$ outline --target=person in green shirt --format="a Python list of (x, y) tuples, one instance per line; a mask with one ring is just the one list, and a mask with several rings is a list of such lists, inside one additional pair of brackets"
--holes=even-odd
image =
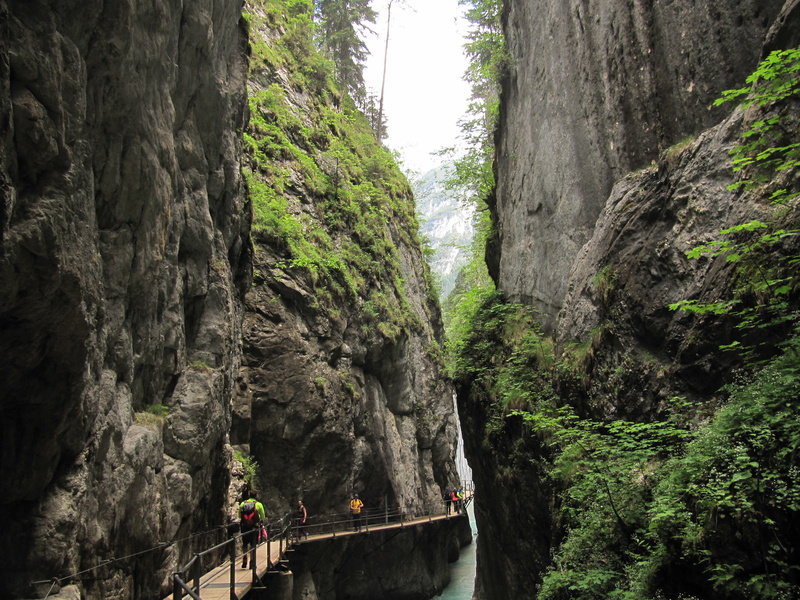
[(247, 495), (247, 499), (240, 503), (238, 512), (242, 537), (243, 561), (242, 568), (247, 568), (247, 557), (248, 547), (255, 548), (257, 544), (257, 540), (258, 530), (261, 524), (265, 519), (265, 514), (263, 504), (257, 499), (258, 491), (251, 489)]

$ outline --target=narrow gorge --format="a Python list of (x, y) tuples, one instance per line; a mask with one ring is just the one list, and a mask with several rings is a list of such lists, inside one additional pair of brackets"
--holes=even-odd
[[(409, 517), (441, 511), (443, 491), (459, 484), (454, 462), (456, 430), (451, 386), (442, 374), (443, 331), (428, 269), (423, 260), (410, 186), (312, 45), (311, 3), (268, 1), (243, 4), (226, 0), (131, 2), (25, 2), (0, 3), (2, 38), (2, 271), (0, 289), (2, 450), (1, 597), (15, 598), (156, 598), (171, 592), (170, 576), (196, 552), (224, 539), (245, 486), (257, 483), (269, 518), (283, 517), (302, 498), (314, 515), (345, 511), (351, 494), (360, 493), (369, 506), (399, 508)], [(444, 587), (455, 535), (427, 541), (434, 562), (417, 562), (417, 581), (401, 559), (394, 568), (407, 576), (396, 597), (426, 597)], [(256, 478), (245, 483), (243, 465), (255, 470)]]
[[(476, 489), (477, 565), (474, 599), (787, 600), (800, 597), (800, 429), (798, 177), (800, 0), (463, 0), (489, 24), (472, 34), (472, 59), (498, 75), (496, 102), (486, 112), (488, 163), (466, 171), (480, 181), (475, 222), (477, 255), (458, 278), (448, 272), (444, 318), (411, 186), (381, 137), (383, 111), (352, 81), (351, 65), (324, 46), (336, 4), (306, 0), (0, 0), (0, 550), (0, 599), (157, 599), (172, 594), (172, 575), (196, 553), (225, 540), (238, 525), (238, 501), (256, 486), (269, 519), (281, 519), (302, 500), (313, 518), (345, 512), (354, 493), (370, 507), (414, 517), (441, 514), (444, 491), (462, 485), (456, 465), (457, 412)], [(460, 549), (473, 539), (465, 516), (396, 534), (373, 533), (302, 545), (279, 566), (294, 575), (286, 599), (425, 600), (443, 592)], [(368, 3), (344, 3), (367, 16)]]

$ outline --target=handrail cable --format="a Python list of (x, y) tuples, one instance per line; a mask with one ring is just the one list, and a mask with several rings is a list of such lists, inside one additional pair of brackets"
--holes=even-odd
[(217, 526), (211, 529), (168, 542), (163, 542), (157, 546), (145, 550), (139, 551), (123, 557), (107, 559), (94, 566), (72, 574), (61, 577), (54, 577), (50, 579), (31, 582), (31, 585), (38, 585), (50, 582), (60, 583), (62, 581), (71, 579), (78, 576), (109, 565), (118, 562), (124, 561), (145, 554), (166, 548), (177, 543), (182, 542), (220, 530), (227, 530), (227, 526)]
[[(186, 541), (221, 530), (227, 530), (230, 525), (220, 525), (205, 531), (192, 534), (182, 538), (162, 543), (151, 548), (130, 554), (124, 557), (107, 559), (92, 567), (65, 576), (31, 582), (31, 585), (39, 585), (52, 582), (53, 585), (45, 598), (49, 595), (55, 585), (95, 570), (104, 567), (149, 553), (164, 549), (178, 543)], [(400, 507), (387, 513), (379, 507), (370, 507), (364, 511), (367, 517), (366, 522), (367, 530), (369, 526), (368, 522), (371, 511), (375, 511), (375, 515), (385, 514), (402, 517), (403, 513)], [(286, 530), (291, 528), (292, 519), (287, 519), (289, 512), (284, 517), (268, 524), (285, 522), (278, 535), (280, 537)], [(336, 525), (346, 520), (334, 521), (326, 523), (320, 523), (315, 526), (330, 525)], [(319, 516), (316, 518), (335, 517), (348, 513), (334, 513), (336, 514)], [(227, 541), (199, 554), (204, 554), (227, 543)], [(312, 528), (316, 525), (308, 524), (306, 528)], [(472, 486), (463, 485), (468, 490)], [(381, 509), (385, 513), (378, 513)], [(193, 558), (189, 565), (196, 559)]]

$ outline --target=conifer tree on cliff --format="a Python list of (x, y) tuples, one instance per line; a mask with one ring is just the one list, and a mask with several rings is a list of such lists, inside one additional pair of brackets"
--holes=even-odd
[(323, 54), (334, 63), (337, 81), (344, 90), (348, 92), (359, 106), (363, 106), (366, 99), (366, 93), (363, 75), (365, 61), (370, 52), (363, 40), (364, 34), (372, 32), (368, 24), (375, 24), (377, 13), (371, 8), (370, 0), (315, 0), (318, 43)]

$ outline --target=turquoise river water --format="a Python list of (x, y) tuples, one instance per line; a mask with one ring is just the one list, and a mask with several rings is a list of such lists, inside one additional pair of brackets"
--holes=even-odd
[(451, 582), (443, 592), (441, 596), (437, 596), (432, 600), (471, 600), (473, 595), (476, 566), (476, 537), (477, 533), (471, 504), (468, 510), (473, 537), (472, 543), (468, 546), (462, 549), (459, 560), (451, 565)]

